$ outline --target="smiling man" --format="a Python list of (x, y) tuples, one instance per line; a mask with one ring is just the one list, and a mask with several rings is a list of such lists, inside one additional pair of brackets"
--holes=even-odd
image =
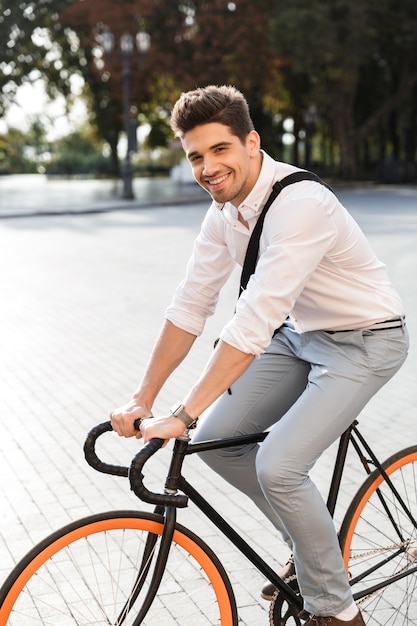
[[(141, 420), (140, 432), (134, 431), (134, 419), (152, 417), (152, 406), (167, 377), (180, 365), (216, 307), (219, 293), (237, 264), (242, 267), (252, 232), (274, 186), (299, 170), (293, 166), (276, 161), (260, 149), (260, 137), (253, 127), (245, 97), (232, 86), (210, 86), (182, 94), (172, 111), (171, 126), (180, 139), (197, 181), (213, 198), (200, 230), (183, 282), (177, 288), (141, 381), (130, 402), (110, 414), (113, 427), (121, 436), (170, 439), (197, 425), (193, 441), (271, 430), (263, 445), (214, 451), (203, 455), (204, 461), (233, 485), (249, 496), (282, 534), (294, 556), (279, 574), (285, 576), (295, 571), (307, 615), (306, 625), (361, 626), (365, 621), (354, 602), (346, 576), (334, 525), (324, 502), (308, 474), (321, 454), (343, 433), (374, 394), (394, 375), (406, 358), (408, 339), (402, 302), (388, 278), (385, 266), (377, 259), (360, 228), (332, 192), (319, 180), (303, 180), (282, 188), (265, 215), (256, 267), (240, 296), (233, 317), (221, 331), (219, 341), (206, 366), (184, 399), (173, 406), (170, 415)], [(266, 584), (261, 594), (268, 599), (275, 589)]]
[(236, 206), (240, 205), (250, 192), (259, 176), (262, 165), (262, 155), (260, 151), (260, 137), (253, 129), (244, 138), (234, 135), (232, 129), (216, 122), (209, 125), (205, 124), (188, 131), (183, 143), (189, 161), (193, 169), (194, 176), (199, 184), (208, 191), (214, 200), (220, 203), (231, 202)]

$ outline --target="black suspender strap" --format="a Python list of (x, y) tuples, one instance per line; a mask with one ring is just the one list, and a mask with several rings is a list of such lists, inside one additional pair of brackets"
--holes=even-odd
[(273, 186), (272, 191), (266, 202), (258, 219), (249, 241), (243, 266), (240, 283), (239, 296), (246, 289), (248, 282), (256, 267), (258, 257), (259, 243), (265, 217), (268, 210), (279, 194), (285, 187), (291, 184), (305, 180), (315, 181), (325, 186), (331, 190), (329, 186), (325, 183), (314, 173), (306, 171), (297, 171), (285, 177), (281, 180), (276, 182)]

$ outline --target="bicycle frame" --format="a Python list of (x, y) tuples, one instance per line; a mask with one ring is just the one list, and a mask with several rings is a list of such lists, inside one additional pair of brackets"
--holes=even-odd
[[(265, 432), (244, 436), (233, 437), (193, 444), (188, 435), (179, 438), (175, 441), (172, 459), (165, 486), (165, 493), (175, 495), (179, 490), (183, 492), (221, 532), (269, 581), (273, 583), (287, 601), (301, 611), (302, 607), (302, 599), (276, 573), (266, 562), (234, 529), (184, 477), (181, 472), (182, 467), (185, 456), (216, 449), (262, 442), (269, 433)], [(356, 420), (340, 437), (339, 444), (327, 498), (327, 506), (333, 518), (337, 503), (344, 471), (348, 449), (352, 445), (361, 462), (368, 476), (375, 468), (382, 474), (396, 496), (412, 522), (416, 524), (411, 513), (399, 495), (386, 472), (368, 444), (359, 431)], [(356, 600), (382, 587), (390, 584), (391, 580), (387, 580), (374, 588), (353, 595)], [(168, 518), (176, 517), (175, 506), (166, 505), (165, 511)], [(150, 591), (156, 594), (159, 582)], [(168, 552), (165, 556), (165, 563), (168, 556)], [(357, 582), (352, 579), (351, 584)], [(391, 520), (394, 526), (396, 521)]]
[[(167, 561), (177, 515), (176, 509), (186, 507), (190, 499), (220, 531), (280, 592), (287, 603), (301, 612), (303, 602), (301, 596), (294, 592), (292, 588), (280, 578), (262, 557), (258, 554), (187, 480), (182, 474), (182, 468), (185, 457), (197, 453), (240, 445), (260, 443), (269, 435), (265, 432), (196, 443), (191, 443), (188, 431), (176, 439), (166, 480), (164, 494), (151, 493), (144, 485), (142, 469), (147, 460), (162, 446), (163, 440), (152, 439), (136, 454), (129, 469), (105, 464), (96, 455), (94, 449), (94, 431), (99, 435), (111, 428), (110, 421), (93, 429), (93, 442), (86, 443), (85, 448), (87, 460), (97, 471), (124, 476), (129, 475), (132, 490), (141, 500), (156, 505), (155, 512), (164, 517), (164, 529), (161, 545), (156, 556), (156, 565), (145, 601), (134, 623), (139, 625), (156, 596)], [(354, 421), (340, 438), (327, 498), (327, 506), (333, 518), (335, 511), (345, 468), (348, 449), (352, 445), (367, 475), (377, 469), (386, 482), (405, 513), (416, 528), (417, 522), (401, 497), (383, 466), (357, 428), (358, 421)], [(384, 580), (377, 585), (353, 594), (356, 601), (395, 581), (416, 571), (417, 567), (413, 567), (405, 572)], [(382, 493), (377, 489), (377, 494), (398, 537), (402, 540), (401, 533), (386, 504)], [(146, 573), (149, 563), (144, 560), (138, 573), (137, 580), (132, 591), (132, 597), (136, 592), (136, 583), (139, 589), (141, 576)], [(151, 534), (148, 539), (149, 545), (146, 551), (152, 560), (156, 540)], [(379, 568), (382, 563), (363, 573), (360, 579)], [(134, 596), (131, 601), (123, 610), (122, 615), (133, 607)], [(352, 586), (358, 581), (354, 579), (350, 581)]]
[[(69, 523), (46, 537), (31, 549), (12, 570), (0, 590), (0, 623), (58, 623), (65, 614), (69, 623), (100, 623), (136, 626), (145, 622), (157, 626), (161, 623), (178, 624), (187, 621), (237, 626), (246, 609), (239, 610), (228, 572), (219, 557), (200, 535), (177, 520), (177, 508), (185, 508), (190, 500), (212, 523), (218, 537), (220, 532), (252, 570), (264, 575), (279, 591), (272, 596), (268, 612), (269, 624), (302, 624), (307, 614), (300, 610), (304, 595), (294, 576), (282, 581), (269, 565), (278, 570), (276, 561), (265, 546), (259, 550), (258, 536), (239, 531), (232, 512), (224, 512), (218, 505), (216, 490), (209, 496), (188, 482), (182, 472), (185, 457), (198, 452), (203, 457), (216, 448), (227, 448), (223, 454), (234, 454), (240, 444), (248, 444), (254, 453), (269, 434), (262, 433), (194, 444), (186, 433), (177, 439), (168, 458), (169, 469), (159, 470), (158, 475), (166, 476), (165, 487), (157, 487), (158, 493), (149, 492), (143, 483), (144, 464), (164, 444), (162, 440), (153, 439), (141, 447), (128, 467), (103, 463), (95, 454), (95, 442), (99, 436), (112, 430), (111, 422), (94, 427), (88, 435), (84, 447), (86, 459), (95, 470), (113, 475), (129, 477), (133, 492), (143, 501), (153, 504), (154, 513), (146, 510), (112, 510), (87, 516)], [(417, 443), (396, 451), (380, 463), (355, 423), (335, 443), (330, 452), (331, 473), (325, 472), (327, 503), (338, 529), (341, 556), (354, 597), (367, 620), (374, 624), (415, 624), (417, 617), (417, 514), (416, 507), (417, 471)], [(357, 469), (358, 457), (364, 470), (362, 477), (354, 476), (358, 487), (351, 494), (351, 469)], [(264, 616), (264, 608), (257, 603), (253, 608)]]
[[(303, 602), (299, 595), (296, 595), (289, 585), (284, 582), (266, 562), (233, 528), (182, 475), (175, 466), (175, 458), (179, 459), (182, 457), (211, 450), (253, 443), (259, 443), (265, 439), (268, 433), (259, 433), (252, 435), (227, 438), (219, 440), (198, 443), (194, 444), (186, 441), (177, 440), (175, 444), (177, 448), (173, 455), (173, 460), (165, 487), (167, 493), (175, 493), (179, 488), (202, 512), (237, 548), (262, 574), (276, 586), (288, 601), (301, 611), (303, 607)], [(341, 436), (327, 501), (327, 505), (332, 516), (333, 516), (342, 479), (348, 447), (352, 437), (353, 425)], [(362, 459), (364, 459), (359, 447), (355, 448)], [(367, 474), (371, 473), (368, 465)]]

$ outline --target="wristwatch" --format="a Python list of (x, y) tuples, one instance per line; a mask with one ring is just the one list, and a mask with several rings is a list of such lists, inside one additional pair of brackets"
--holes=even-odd
[(187, 428), (187, 429), (191, 429), (195, 428), (197, 424), (198, 418), (192, 418), (186, 411), (183, 404), (181, 402), (177, 401), (170, 410), (171, 414), (180, 419)]

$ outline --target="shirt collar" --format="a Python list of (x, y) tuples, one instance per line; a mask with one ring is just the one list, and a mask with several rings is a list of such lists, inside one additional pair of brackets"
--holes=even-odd
[[(261, 150), (263, 157), (263, 159), (260, 173), (254, 186), (248, 195), (239, 206), (238, 209), (244, 219), (248, 221), (252, 218), (256, 217), (261, 211), (264, 204), (269, 194), (276, 177), (276, 162), (268, 154)], [(225, 207), (224, 203), (220, 203), (214, 202), (214, 206), (219, 210), (221, 210)]]

